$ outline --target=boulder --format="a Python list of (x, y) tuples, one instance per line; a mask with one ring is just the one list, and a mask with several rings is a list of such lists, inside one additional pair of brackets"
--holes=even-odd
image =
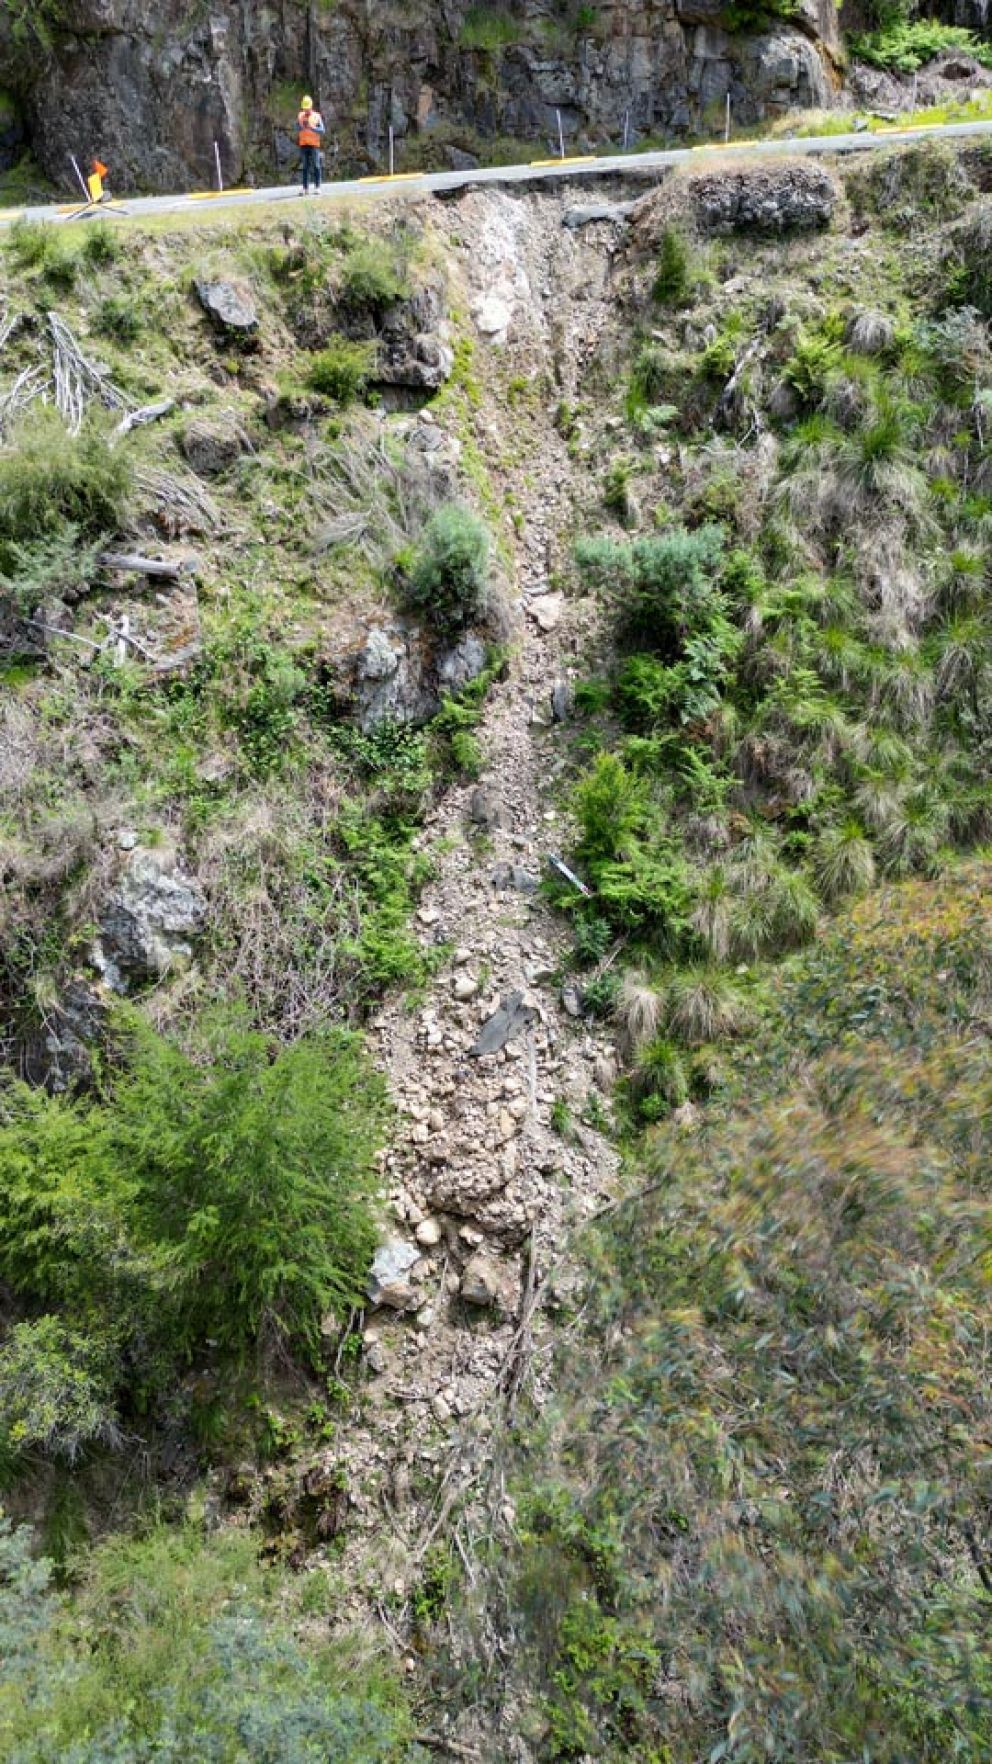
[(418, 391), (436, 391), (448, 380), (454, 368), (454, 354), (450, 341), (450, 331), (444, 315), (445, 303), (443, 288), (439, 282), (428, 282), (408, 299), (391, 307), (384, 316), (378, 335), (378, 352), (375, 379), (377, 385), (402, 387)]
[(438, 694), (430, 678), (428, 661), (420, 634), (395, 626), (376, 626), (368, 630), (363, 648), (355, 659), (352, 688), (357, 719), (363, 731), (368, 732), (384, 722), (411, 724), (427, 721), (439, 707)]
[(470, 632), (463, 636), (456, 646), (441, 656), (438, 663), (438, 678), (440, 686), (447, 692), (458, 692), (477, 678), (484, 671), (486, 660), (486, 647), (476, 634)]
[(190, 422), (181, 439), (182, 452), (193, 470), (203, 477), (214, 477), (233, 466), (249, 446), (247, 436), (230, 412), (216, 418), (200, 417)]
[(507, 1310), (512, 1309), (517, 1286), (509, 1272), (495, 1257), (484, 1251), (478, 1251), (470, 1260), (463, 1271), (460, 1287), (460, 1295), (465, 1303), (480, 1309), (496, 1307)]
[(82, 980), (71, 982), (55, 1005), (47, 1010), (44, 1025), (24, 1042), (19, 1051), (18, 1065), (26, 1081), (55, 1095), (85, 1088), (93, 1079), (93, 1053), (102, 1040), (106, 1019), (106, 1005), (94, 988)]
[(470, 1057), (481, 1058), (495, 1054), (527, 1029), (537, 1017), (537, 1009), (525, 1002), (525, 995), (519, 992), (504, 994), (499, 1008), (485, 1022), (475, 1043), (470, 1050)]
[(373, 1306), (401, 1310), (406, 1309), (416, 1297), (410, 1282), (411, 1271), (420, 1258), (420, 1251), (417, 1246), (402, 1238), (393, 1238), (380, 1245), (374, 1256), (367, 1284), (368, 1297)]
[(134, 851), (117, 889), (99, 917), (97, 934), (92, 953), (93, 962), (110, 988), (121, 994), (163, 976), (176, 962), (190, 957), (196, 939), (206, 927), (207, 903), (197, 882), (180, 870), (174, 852), (140, 849)]
[(469, 818), (474, 825), (486, 830), (494, 830), (507, 827), (510, 823), (508, 812), (497, 792), (488, 786), (480, 784), (473, 791), (469, 804)]
[(252, 293), (243, 283), (225, 280), (207, 281), (197, 280), (196, 291), (200, 302), (218, 330), (237, 335), (249, 335), (257, 330), (259, 321), (257, 307)]

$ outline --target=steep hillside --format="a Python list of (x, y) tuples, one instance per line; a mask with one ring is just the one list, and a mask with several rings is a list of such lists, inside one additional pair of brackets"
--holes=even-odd
[(62, 1585), (31, 1564), (25, 1530), (0, 1535), (0, 1578), (16, 1595), (8, 1655), (34, 1667), (0, 1676), (0, 1736), (19, 1761), (196, 1756), (400, 1761), (435, 1752), (523, 1760), (985, 1757), (989, 1540), (984, 1435), (985, 868), (990, 802), (988, 155), (928, 148), (838, 165), (794, 159), (757, 171), (720, 156), (647, 192), (635, 181), (583, 194), (475, 192), (346, 214), (315, 204), (180, 227), (14, 227), (3, 243), (0, 321), (0, 1037), (0, 1469), (7, 1512), (37, 1531)]

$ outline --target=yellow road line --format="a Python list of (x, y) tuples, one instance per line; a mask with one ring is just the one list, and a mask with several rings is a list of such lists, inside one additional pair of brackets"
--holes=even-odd
[(228, 197), (246, 195), (253, 193), (249, 188), (233, 188), (229, 190), (187, 193), (186, 200), (195, 201), (220, 200)]
[(597, 156), (593, 155), (580, 155), (576, 156), (555, 157), (529, 162), (530, 168), (541, 168), (562, 165), (567, 165), (592, 162)]

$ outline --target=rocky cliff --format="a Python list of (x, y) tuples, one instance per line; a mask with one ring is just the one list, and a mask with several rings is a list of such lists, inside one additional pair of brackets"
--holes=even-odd
[[(6, 0), (0, 7), (0, 67), (17, 98), (23, 131), (45, 171), (61, 183), (71, 154), (101, 154), (112, 166), (117, 187), (173, 188), (214, 179), (214, 142), (218, 142), (228, 180), (285, 169), (294, 154), (289, 130), (302, 87), (313, 88), (328, 121), (329, 156), (341, 173), (382, 166), (392, 127), (402, 163), (447, 166), (507, 138), (531, 147), (558, 142), (558, 114), (567, 149), (680, 132), (720, 119), (729, 94), (737, 122), (748, 123), (794, 107), (827, 105), (836, 84), (837, 18), (834, 0), (800, 0), (788, 22), (756, 6), (726, 6), (722, 0), (605, 0), (599, 5), (578, 5), (575, 0), (510, 0), (497, 10), (456, 0), (203, 0), (192, 6), (181, 0), (49, 0), (37, 7)], [(726, 28), (747, 18), (751, 30)]]

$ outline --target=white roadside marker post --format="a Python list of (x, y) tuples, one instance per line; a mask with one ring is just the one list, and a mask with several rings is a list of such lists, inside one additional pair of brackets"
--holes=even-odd
[(389, 130), (389, 177), (395, 176), (395, 144), (394, 127), (390, 123)]
[(729, 143), (731, 131), (731, 98), (729, 91), (726, 96), (725, 138), (725, 143)]
[(82, 191), (85, 201), (89, 205), (91, 200), (90, 193), (76, 157), (70, 153), (69, 157)]
[(556, 113), (558, 129), (560, 156), (561, 160), (565, 158), (565, 150), (562, 121), (560, 109), (556, 109)]
[(220, 151), (218, 142), (214, 140), (214, 152), (216, 168), (217, 184), (218, 193), (222, 193), (224, 188), (223, 182)]

